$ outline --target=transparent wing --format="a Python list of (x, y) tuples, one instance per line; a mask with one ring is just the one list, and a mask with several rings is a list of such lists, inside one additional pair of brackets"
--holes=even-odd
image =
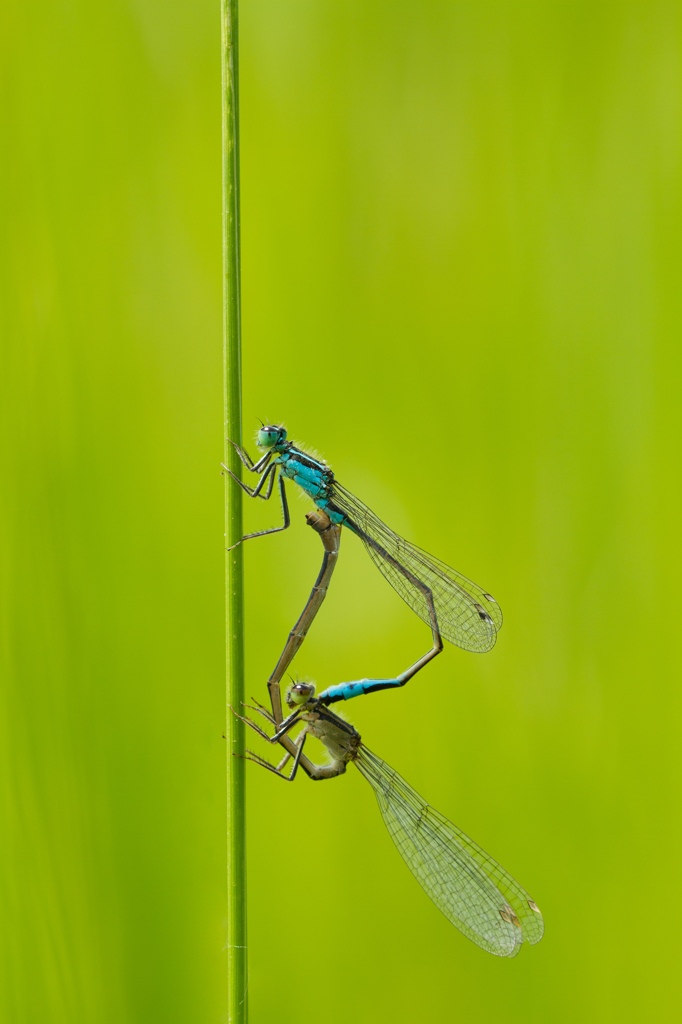
[(350, 520), (349, 525), (362, 539), (373, 561), (392, 586), (406, 602), (427, 624), (431, 624), (430, 607), (424, 591), (425, 586), (431, 592), (441, 635), (463, 649), (478, 653), (488, 652), (495, 644), (497, 633), (502, 624), (502, 612), (494, 598), (480, 587), (455, 570), (399, 536), (385, 524), (363, 503), (334, 480), (332, 488), (332, 500)]
[(387, 829), (405, 862), (424, 890), (449, 921), (474, 943), (494, 955), (512, 957), (517, 954), (523, 941), (534, 944), (542, 938), (544, 927), (543, 916), (527, 892), (495, 861), (446, 818), (423, 801), (401, 776), (363, 744), (355, 764), (373, 788)]

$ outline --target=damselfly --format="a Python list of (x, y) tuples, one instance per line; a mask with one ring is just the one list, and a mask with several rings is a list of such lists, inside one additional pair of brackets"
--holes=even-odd
[[(299, 766), (314, 780), (328, 779), (345, 773), (348, 764), (353, 762), (373, 789), (385, 824), (397, 848), (413, 875), (438, 908), (465, 936), (485, 950), (499, 956), (515, 957), (524, 941), (534, 944), (543, 937), (544, 923), (539, 908), (526, 891), (495, 861), (451, 822), (424, 801), (401, 776), (363, 744), (359, 733), (347, 722), (331, 711), (317, 698), (313, 684), (298, 682), (289, 689), (285, 698), (292, 712), (279, 726), (272, 714), (260, 705), (254, 708), (276, 728), (272, 737), (249, 717), (238, 716), (268, 742), (282, 744), (288, 752), (277, 767), (249, 750), (245, 756), (288, 781), (294, 781)], [(314, 764), (302, 753), (308, 735), (319, 738), (330, 755), (330, 764), (322, 766)], [(289, 733), (300, 722), (304, 727), (294, 742)], [(288, 775), (282, 770), (293, 755), (293, 767)]]
[(362, 540), (371, 558), (388, 581), (412, 609), (434, 630), (454, 644), (470, 651), (481, 653), (491, 650), (502, 622), (502, 612), (492, 596), (458, 572), (396, 534), (365, 505), (338, 482), (330, 468), (321, 460), (308, 454), (288, 440), (284, 426), (266, 425), (258, 431), (256, 445), (265, 452), (255, 464), (245, 451), (235, 444), (236, 452), (246, 468), (260, 477), (253, 489), (224, 467), (250, 497), (269, 500), (278, 481), (283, 515), (283, 526), (246, 535), (243, 540), (281, 531), (289, 527), (290, 519), (284, 480), (292, 480), (327, 514), (333, 523), (347, 527)]

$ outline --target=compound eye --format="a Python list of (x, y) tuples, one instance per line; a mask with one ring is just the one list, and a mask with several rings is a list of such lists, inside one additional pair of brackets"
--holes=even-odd
[(258, 442), (259, 446), (268, 448), (271, 447), (277, 443), (279, 433), (277, 427), (263, 426), (258, 433)]
[(297, 683), (289, 690), (289, 697), (292, 702), (296, 704), (302, 704), (307, 702), (314, 693), (314, 688), (311, 684), (301, 683)]

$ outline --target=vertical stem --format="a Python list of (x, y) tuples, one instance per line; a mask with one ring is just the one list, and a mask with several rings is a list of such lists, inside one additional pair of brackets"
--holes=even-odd
[[(225, 436), (241, 445), (240, 243), (238, 60), (238, 0), (222, 0), (223, 222), (224, 320), (224, 402)], [(227, 941), (228, 969), (228, 1021), (232, 1024), (247, 1024), (246, 879), (245, 864), (245, 760), (232, 755), (244, 753), (244, 726), (228, 709), (227, 714), (227, 814), (228, 846), (227, 890), (228, 910)], [(243, 591), (243, 553), (241, 545), (226, 553), (226, 603), (227, 703), (238, 709), (244, 697)], [(242, 538), (242, 496), (240, 487), (226, 474), (226, 548)], [(225, 441), (225, 462), (240, 477), (241, 464), (232, 446)]]

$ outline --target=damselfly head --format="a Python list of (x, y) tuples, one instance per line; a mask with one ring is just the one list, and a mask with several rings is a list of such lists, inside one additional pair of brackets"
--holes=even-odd
[(257, 434), (256, 443), (259, 448), (269, 449), (285, 441), (287, 436), (287, 431), (283, 426), (269, 425), (263, 425), (259, 430)]
[(297, 682), (286, 691), (286, 702), (289, 707), (301, 706), (305, 704), (315, 696), (315, 687), (312, 683)]

